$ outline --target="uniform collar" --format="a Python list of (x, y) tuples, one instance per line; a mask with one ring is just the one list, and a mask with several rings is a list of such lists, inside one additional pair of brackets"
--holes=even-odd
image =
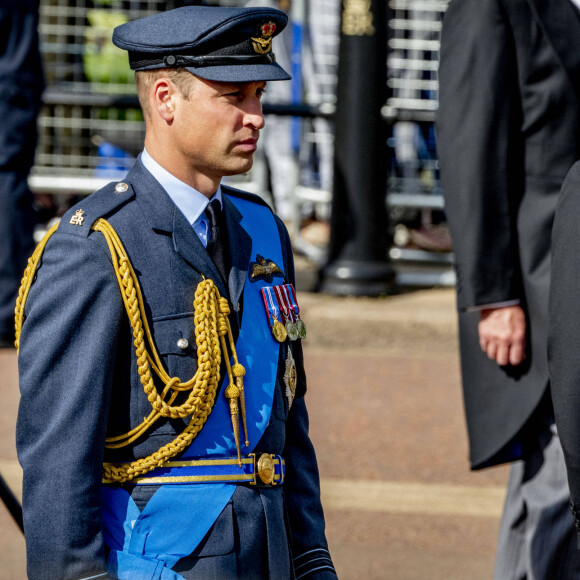
[[(141, 160), (146, 169), (150, 172), (168, 194), (175, 204), (184, 215), (189, 223), (193, 225), (201, 218), (210, 200), (200, 192), (177, 178), (169, 172), (153, 159), (145, 148), (141, 155)], [(212, 199), (217, 199), (223, 208), (221, 183)]]

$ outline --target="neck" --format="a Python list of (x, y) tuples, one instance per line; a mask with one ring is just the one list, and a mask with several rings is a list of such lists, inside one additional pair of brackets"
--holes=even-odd
[(209, 199), (211, 199), (217, 190), (221, 181), (221, 177), (215, 177), (207, 175), (190, 166), (185, 159), (182, 159), (179, 155), (175, 155), (175, 151), (169, 147), (146, 135), (145, 142), (145, 147), (152, 158), (167, 171), (173, 175), (178, 179), (201, 193)]

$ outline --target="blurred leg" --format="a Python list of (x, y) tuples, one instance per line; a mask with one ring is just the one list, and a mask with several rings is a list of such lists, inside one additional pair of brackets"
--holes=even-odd
[(515, 462), (511, 469), (505, 508), (500, 528), (494, 580), (510, 580), (514, 579), (541, 580), (580, 578), (580, 569), (577, 548), (577, 538), (569, 505), (569, 493), (563, 454), (555, 424), (546, 425), (537, 437), (537, 449), (524, 461)]

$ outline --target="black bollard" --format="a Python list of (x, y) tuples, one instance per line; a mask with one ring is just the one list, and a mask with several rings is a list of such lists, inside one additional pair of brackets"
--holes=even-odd
[(319, 290), (330, 294), (374, 296), (395, 293), (395, 270), (387, 257), (390, 239), (386, 204), (386, 194), (389, 158), (387, 147), (388, 128), (380, 113), (387, 100), (387, 0), (343, 0), (338, 73), (337, 104), (335, 121), (334, 181), (328, 261), (320, 273)]

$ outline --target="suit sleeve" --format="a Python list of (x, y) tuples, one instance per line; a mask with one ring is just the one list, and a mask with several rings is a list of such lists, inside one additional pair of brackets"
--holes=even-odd
[[(293, 352), (297, 370), (297, 384), (296, 395), (288, 415), (286, 427), (286, 443), (283, 454), (286, 462), (286, 476), (284, 486), (284, 492), (292, 540), (292, 554), (296, 580), (336, 580), (337, 576), (331, 559), (325, 534), (325, 522), (320, 496), (320, 483), (316, 455), (308, 433), (309, 421), (305, 400), (306, 382), (301, 341), (294, 341)], [(291, 283), (295, 285), (295, 277), (291, 246), (286, 229), (281, 222), (277, 219), (284, 252), (285, 270)]]
[(26, 305), (26, 316), (20, 340), (19, 365), (21, 398), (17, 426), (17, 452), (23, 471), (23, 506), (27, 554), (28, 576), (31, 580), (64, 580), (106, 576), (100, 501), (102, 463), (117, 340), (122, 310), (122, 300), (104, 239), (93, 233), (87, 238), (57, 232), (49, 241)]
[(443, 22), (439, 76), (439, 109), (437, 117), (437, 138), (445, 205), (453, 242), (456, 264), (458, 303), (460, 309), (521, 299), (521, 280), (515, 217), (524, 182), (523, 149), (520, 128), (521, 123), (515, 51), (509, 22), (500, 0), (452, 0)]
[(576, 508), (580, 508), (580, 420), (580, 358), (578, 354), (580, 346), (580, 237), (578, 233), (578, 218), (580, 214), (580, 162), (573, 166), (564, 182), (554, 222), (552, 242), (552, 272), (549, 307), (548, 350), (552, 396), (560, 440), (564, 451), (568, 474), (571, 499)]

